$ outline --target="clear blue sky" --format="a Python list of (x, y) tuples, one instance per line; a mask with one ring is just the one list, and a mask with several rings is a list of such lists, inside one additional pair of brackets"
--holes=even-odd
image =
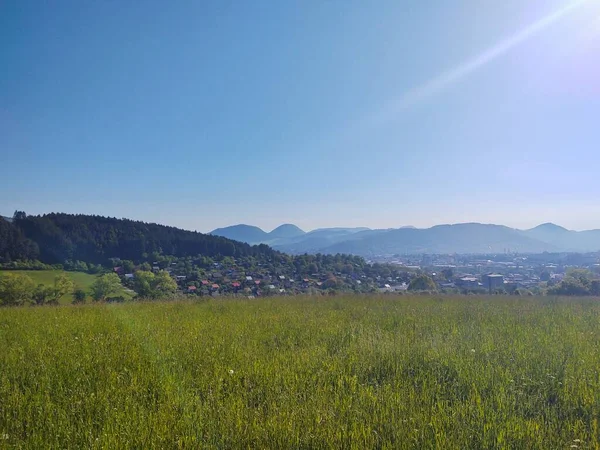
[(528, 227), (550, 220), (574, 229), (600, 228), (600, 2), (559, 0), (365, 1), (318, 0), (310, 1), (65, 1), (9, 0), (0, 2), (0, 213), (10, 215), (16, 208), (33, 214), (56, 211), (90, 213), (158, 222), (203, 231), (236, 223), (256, 224), (268, 230), (288, 221), (307, 229), (329, 226), (391, 227), (477, 221)]

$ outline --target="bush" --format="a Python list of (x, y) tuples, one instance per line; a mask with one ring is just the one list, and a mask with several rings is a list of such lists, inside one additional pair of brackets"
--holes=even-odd
[(86, 299), (86, 292), (81, 289), (76, 289), (73, 293), (73, 304), (80, 304), (85, 303)]

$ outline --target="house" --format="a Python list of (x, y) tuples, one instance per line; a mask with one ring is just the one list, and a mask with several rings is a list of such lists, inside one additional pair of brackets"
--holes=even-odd
[(196, 286), (188, 286), (188, 292), (196, 292), (197, 288)]
[(459, 279), (456, 284), (461, 287), (464, 288), (478, 288), (480, 283), (476, 277), (472, 277), (466, 276)]
[(252, 276), (247, 276), (245, 277), (246, 281), (253, 281), (253, 280)]
[(213, 284), (212, 283), (211, 288), (217, 290), (219, 289), (219, 285), (217, 284)]
[(179, 281), (187, 280), (186, 279), (187, 277), (183, 275), (179, 275), (181, 276), (176, 276), (176, 280)]
[(280, 280), (285, 280), (285, 276), (281, 275), (279, 277)]
[(233, 282), (232, 285), (233, 286), (231, 287), (238, 288), (241, 286), (239, 282)]
[(394, 286), (392, 289), (395, 291), (399, 292), (403, 292), (408, 290), (408, 284), (404, 282), (402, 284)]
[(565, 275), (561, 273), (551, 274), (551, 280), (555, 281), (556, 282), (561, 282), (564, 278)]
[(202, 280), (201, 283), (203, 286), (207, 286), (209, 285), (209, 281), (207, 280)]
[(134, 278), (134, 274), (132, 273), (127, 273), (126, 275), (125, 273), (125, 278), (128, 279), (132, 279)]

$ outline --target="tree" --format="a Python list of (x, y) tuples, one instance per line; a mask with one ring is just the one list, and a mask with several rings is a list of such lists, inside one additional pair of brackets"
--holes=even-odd
[(85, 303), (86, 297), (86, 292), (81, 289), (78, 289), (73, 292), (73, 304), (78, 304)]
[(549, 295), (576, 296), (585, 296), (590, 294), (590, 291), (588, 289), (579, 279), (575, 278), (567, 277), (562, 282), (548, 290)]
[(75, 285), (71, 278), (64, 274), (60, 274), (55, 278), (53, 287), (49, 289), (50, 294), (49, 296), (48, 303), (54, 304), (58, 304), (59, 299), (66, 294), (73, 291)]
[(566, 274), (566, 278), (572, 278), (578, 281), (587, 288), (588, 288), (591, 281), (594, 277), (592, 272), (587, 269), (573, 268), (569, 268)]
[(132, 273), (134, 270), (135, 266), (132, 260), (123, 260), (121, 264), (125, 273)]
[(421, 274), (412, 279), (409, 285), (408, 290), (413, 291), (436, 291), (437, 287), (434, 281), (428, 276), (424, 274)]
[(549, 271), (547, 270), (543, 270), (540, 275), (540, 280), (544, 282), (547, 282), (551, 279), (551, 275)]
[(337, 278), (332, 275), (330, 275), (324, 283), (323, 281), (323, 288), (326, 289), (338, 289), (342, 287), (343, 283)]
[(91, 286), (92, 298), (96, 301), (104, 300), (108, 297), (117, 293), (118, 293), (121, 287), (120, 279), (117, 274), (113, 273), (108, 273), (97, 278)]
[(27, 302), (31, 301), (35, 288), (35, 283), (29, 276), (21, 274), (7, 273), (0, 277), (0, 305), (9, 306), (16, 306), (25, 304)]
[(600, 280), (599, 280), (595, 279), (597, 280), (592, 280), (590, 286), (590, 294), (594, 296), (600, 296)]
[(52, 294), (51, 289), (42, 284), (38, 284), (34, 291), (32, 295), (32, 299), (35, 304), (40, 306), (46, 304), (49, 298)]
[(152, 288), (155, 276), (153, 272), (141, 270), (135, 273), (134, 282), (134, 289), (140, 297), (152, 297)]
[(454, 270), (451, 268), (446, 268), (442, 269), (441, 273), (445, 280), (452, 280), (454, 276)]
[(155, 276), (153, 287), (154, 292), (154, 296), (158, 297), (170, 294), (177, 290), (177, 285), (174, 279), (170, 276), (168, 272), (164, 271), (159, 271)]
[(157, 298), (176, 291), (177, 287), (176, 283), (166, 271), (160, 271), (156, 274), (146, 271), (139, 271), (135, 273), (134, 284), (134, 288), (140, 297)]
[(13, 220), (17, 221), (18, 220), (22, 220), (27, 218), (27, 214), (23, 211), (20, 211), (16, 210), (13, 215)]

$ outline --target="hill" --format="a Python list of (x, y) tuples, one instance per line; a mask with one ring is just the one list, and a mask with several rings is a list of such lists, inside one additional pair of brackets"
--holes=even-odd
[(600, 230), (591, 230), (578, 232), (569, 230), (560, 226), (551, 223), (547, 223), (538, 226), (532, 229), (523, 231), (524, 235), (537, 239), (544, 242), (550, 243), (564, 251), (585, 252), (600, 250)]
[(213, 230), (210, 234), (252, 244), (266, 244), (283, 252), (294, 253), (316, 252), (323, 248), (346, 239), (350, 238), (350, 236), (364, 231), (370, 231), (370, 229), (365, 227), (349, 228), (322, 228), (311, 231), (307, 233), (295, 225), (291, 224), (287, 224), (281, 225), (268, 233), (258, 227), (244, 224), (241, 224)]
[(546, 242), (555, 242), (558, 240), (564, 239), (565, 236), (570, 233), (566, 228), (556, 225), (552, 223), (546, 223), (538, 226), (529, 230), (523, 231), (523, 234), (530, 237)]
[(268, 234), (258, 227), (244, 224), (240, 224), (227, 227), (215, 229), (209, 233), (210, 235), (224, 237), (233, 240), (250, 244), (262, 243), (268, 241)]
[(269, 238), (285, 239), (294, 238), (305, 235), (305, 232), (295, 225), (291, 224), (283, 224), (275, 229), (268, 233)]
[(291, 224), (283, 224), (268, 233), (258, 227), (244, 224), (240, 224), (227, 227), (215, 229), (209, 234), (251, 244), (271, 244), (275, 242), (285, 242), (289, 239), (294, 239), (302, 236), (306, 234), (305, 232), (295, 225)]
[(234, 257), (251, 256), (262, 258), (271, 258), (278, 253), (266, 246), (254, 246), (224, 238), (152, 223), (98, 216), (61, 214), (53, 213), (41, 216), (27, 216), (23, 214), (11, 223), (0, 220), (0, 236), (7, 236), (6, 245), (1, 238), (0, 258), (9, 259), (38, 259), (48, 264), (63, 263), (68, 260), (76, 260), (104, 264), (111, 258), (118, 258), (137, 261), (146, 260), (153, 254), (161, 253), (179, 257), (195, 256), (200, 255), (212, 257), (217, 255)]

